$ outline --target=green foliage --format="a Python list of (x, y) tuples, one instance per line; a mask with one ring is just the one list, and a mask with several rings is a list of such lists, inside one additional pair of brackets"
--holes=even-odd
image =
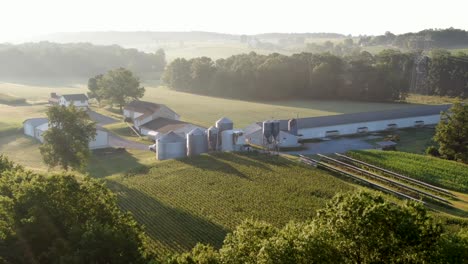
[(410, 202), (400, 205), (386, 201), (381, 195), (374, 195), (364, 192), (349, 194), (340, 194), (333, 198), (324, 209), (320, 210), (315, 219), (304, 222), (291, 222), (281, 229), (264, 222), (249, 220), (245, 221), (226, 237), (223, 245), (217, 253), (211, 247), (198, 245), (192, 252), (182, 254), (172, 259), (171, 263), (223, 263), (227, 264), (256, 263), (286, 264), (291, 263), (441, 263), (462, 263), (465, 259), (468, 246), (466, 232), (454, 233), (443, 233), (442, 227), (434, 222), (424, 207), (418, 203)]
[(79, 181), (72, 175), (67, 174), (43, 176), (19, 169), (12, 169), (0, 172), (0, 260), (4, 263), (146, 263), (145, 258), (150, 256), (145, 250), (145, 239), (140, 227), (129, 214), (121, 212), (117, 205), (115, 197), (106, 187), (96, 181), (89, 178)]
[(442, 157), (447, 159), (459, 161), (466, 163), (468, 163), (468, 105), (457, 102), (452, 106), (448, 112), (442, 113), (441, 120), (436, 128), (436, 133), (433, 139), (439, 144), (439, 152)]
[(445, 188), (464, 192), (468, 191), (468, 166), (464, 164), (424, 155), (393, 151), (366, 150), (364, 151), (352, 151), (348, 153), (351, 157), (379, 166), (428, 183)]
[(434, 157), (439, 157), (440, 155), (439, 151), (438, 151), (437, 147), (433, 146), (429, 146), (426, 150), (426, 154)]
[(107, 72), (107, 73), (97, 80), (98, 93), (103, 99), (107, 99), (113, 104), (117, 104), (120, 108), (121, 112), (123, 107), (129, 99), (137, 99), (142, 98), (145, 92), (145, 88), (140, 86), (140, 82), (138, 78), (134, 76), (132, 72), (126, 69), (122, 68), (118, 68)]
[(268, 55), (259, 55), (253, 52), (246, 54), (232, 56), (226, 59), (219, 59), (214, 62), (210, 58), (204, 57), (189, 60), (183, 59), (177, 59), (168, 65), (163, 75), (163, 81), (170, 87), (176, 90), (209, 95), (247, 99), (278, 99), (291, 98), (312, 99), (337, 98), (358, 100), (387, 101), (404, 100), (409, 86), (413, 60), (411, 55), (389, 50), (386, 50), (375, 56), (367, 52), (355, 53), (348, 57), (341, 57), (327, 53), (318, 54), (304, 53), (287, 56), (276, 53)]
[(9, 44), (0, 44), (0, 60), (3, 62), (0, 66), (0, 77), (24, 79), (45, 78), (87, 78), (114, 68), (121, 67), (125, 67), (137, 73), (142, 76), (154, 76), (157, 72), (161, 72), (165, 66), (165, 56), (164, 52), (148, 53), (141, 52), (134, 49), (125, 49), (117, 45), (109, 46), (97, 46), (87, 43), (76, 43), (62, 44), (46, 42), (30, 43), (17, 45)]
[(90, 156), (89, 143), (96, 138), (96, 128), (95, 123), (91, 121), (87, 112), (76, 108), (72, 105), (68, 107), (60, 106), (53, 106), (48, 109), (47, 114), (49, 122), (49, 129), (43, 133), (44, 144), (39, 148), (44, 162), (50, 167), (59, 166), (66, 170), (70, 168), (75, 169), (81, 169), (85, 167)]
[(98, 85), (99, 81), (102, 79), (103, 75), (101, 74), (100, 74), (94, 77), (92, 77), (88, 80), (88, 84), (87, 86), (89, 91), (87, 94), (89, 99), (90, 98), (94, 98), (100, 103), (103, 98), (103, 95), (99, 88), (100, 88)]

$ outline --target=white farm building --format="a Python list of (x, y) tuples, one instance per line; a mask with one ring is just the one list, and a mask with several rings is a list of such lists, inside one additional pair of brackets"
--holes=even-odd
[[(370, 112), (326, 116), (297, 119), (298, 134), (301, 139), (311, 139), (322, 138), (332, 136), (337, 136), (357, 134), (361, 133), (382, 131), (403, 128), (417, 127), (427, 125), (436, 125), (440, 120), (442, 111), (447, 111), (451, 105), (438, 105), (436, 106), (417, 106), (391, 110)], [(282, 120), (280, 126), (280, 130), (288, 130), (288, 120)]]
[[(24, 133), (27, 135), (37, 139), (39, 142), (43, 143), (44, 140), (42, 134), (49, 129), (48, 118), (32, 118), (24, 121), (23, 123)], [(89, 145), (90, 149), (96, 149), (105, 148), (109, 147), (109, 141), (108, 132), (104, 130), (98, 128), (96, 132), (97, 133), (94, 141), (90, 142)]]
[[(298, 143), (299, 140), (316, 139), (337, 136), (343, 136), (371, 132), (375, 132), (403, 128), (418, 127), (426, 125), (436, 125), (440, 120), (442, 111), (447, 111), (452, 105), (438, 105), (436, 106), (417, 106), (391, 110), (326, 116), (294, 119), (296, 120), (297, 137), (295, 131), (290, 131), (288, 124), (289, 120), (280, 120), (280, 135), (279, 146), (282, 147), (292, 146)], [(263, 137), (260, 123), (254, 123), (245, 129), (247, 141), (255, 144), (262, 145)]]
[(135, 128), (141, 135), (149, 136), (153, 139), (157, 139), (158, 136), (172, 131), (176, 134), (185, 138), (186, 134), (196, 128), (205, 129), (203, 128), (186, 122), (180, 121), (180, 116), (174, 111), (165, 105), (144, 101), (136, 100), (124, 106), (124, 117), (132, 121)]
[(59, 95), (55, 93), (51, 93), (49, 100), (49, 104), (65, 106), (67, 107), (71, 105), (73, 105), (78, 108), (82, 108), (86, 109), (89, 107), (88, 98), (85, 94), (73, 94)]

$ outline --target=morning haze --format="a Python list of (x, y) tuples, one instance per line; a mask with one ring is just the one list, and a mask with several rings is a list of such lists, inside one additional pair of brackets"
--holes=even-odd
[(468, 24), (465, 1), (234, 1), (182, 1), (108, 0), (98, 1), (20, 0), (1, 3), (0, 38), (0, 263), (8, 263), (314, 263), (465, 263), (468, 258), (468, 103)]

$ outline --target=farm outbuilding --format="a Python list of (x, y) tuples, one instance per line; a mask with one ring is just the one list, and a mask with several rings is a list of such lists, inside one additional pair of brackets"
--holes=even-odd
[[(34, 118), (32, 119), (28, 119), (23, 122), (24, 132), (27, 135), (36, 138), (39, 142), (44, 143), (43, 133), (49, 129), (48, 118)], [(108, 132), (102, 129), (98, 128), (96, 131), (96, 135), (95, 140), (91, 141), (89, 144), (90, 149), (97, 149), (109, 147), (109, 137)]]
[(28, 119), (23, 122), (23, 126), (25, 135), (27, 135), (31, 137), (35, 137), (35, 130), (38, 126), (49, 123), (47, 118), (30, 118), (32, 119)]
[[(204, 130), (205, 128), (188, 123), (182, 121), (161, 117), (153, 120), (145, 124), (140, 126), (140, 133), (147, 136), (152, 137), (157, 134), (158, 135), (164, 134), (172, 131), (177, 134), (185, 138), (187, 133), (197, 128)], [(155, 136), (153, 139), (157, 139)]]
[(180, 116), (174, 111), (165, 105), (144, 101), (136, 100), (131, 102), (124, 107), (124, 117), (131, 120), (135, 128), (140, 131), (140, 134), (147, 135), (148, 130), (141, 129), (142, 126), (150, 122), (159, 118), (163, 118), (173, 120), (179, 120)]
[[(447, 111), (452, 105), (438, 105), (436, 106), (417, 106), (391, 110), (370, 112), (347, 114), (296, 119), (298, 137), (303, 140), (358, 134), (414, 127), (420, 127), (424, 125), (436, 125), (440, 120), (442, 111)], [(289, 120), (280, 120), (280, 129), (284, 132), (288, 132), (288, 126)]]
[[(264, 143), (263, 136), (264, 138), (261, 123), (254, 123), (244, 129), (245, 134), (246, 142), (250, 144), (262, 146)], [(279, 136), (278, 148), (290, 148), (299, 147), (302, 145), (298, 141), (298, 136), (292, 134), (287, 131), (280, 131)]]

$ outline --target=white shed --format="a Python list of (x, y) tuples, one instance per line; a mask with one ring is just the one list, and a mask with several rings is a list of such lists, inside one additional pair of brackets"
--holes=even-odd
[[(246, 143), (261, 146), (263, 145), (263, 133), (262, 128), (259, 124), (255, 123), (244, 129), (245, 133)], [(291, 148), (300, 147), (301, 145), (298, 141), (298, 137), (286, 131), (280, 131), (279, 136), (279, 138), (278, 147), (283, 148)]]
[(32, 119), (28, 119), (23, 122), (24, 134), (33, 137), (35, 137), (35, 128), (39, 126), (48, 123), (48, 119), (46, 118), (30, 118)]

